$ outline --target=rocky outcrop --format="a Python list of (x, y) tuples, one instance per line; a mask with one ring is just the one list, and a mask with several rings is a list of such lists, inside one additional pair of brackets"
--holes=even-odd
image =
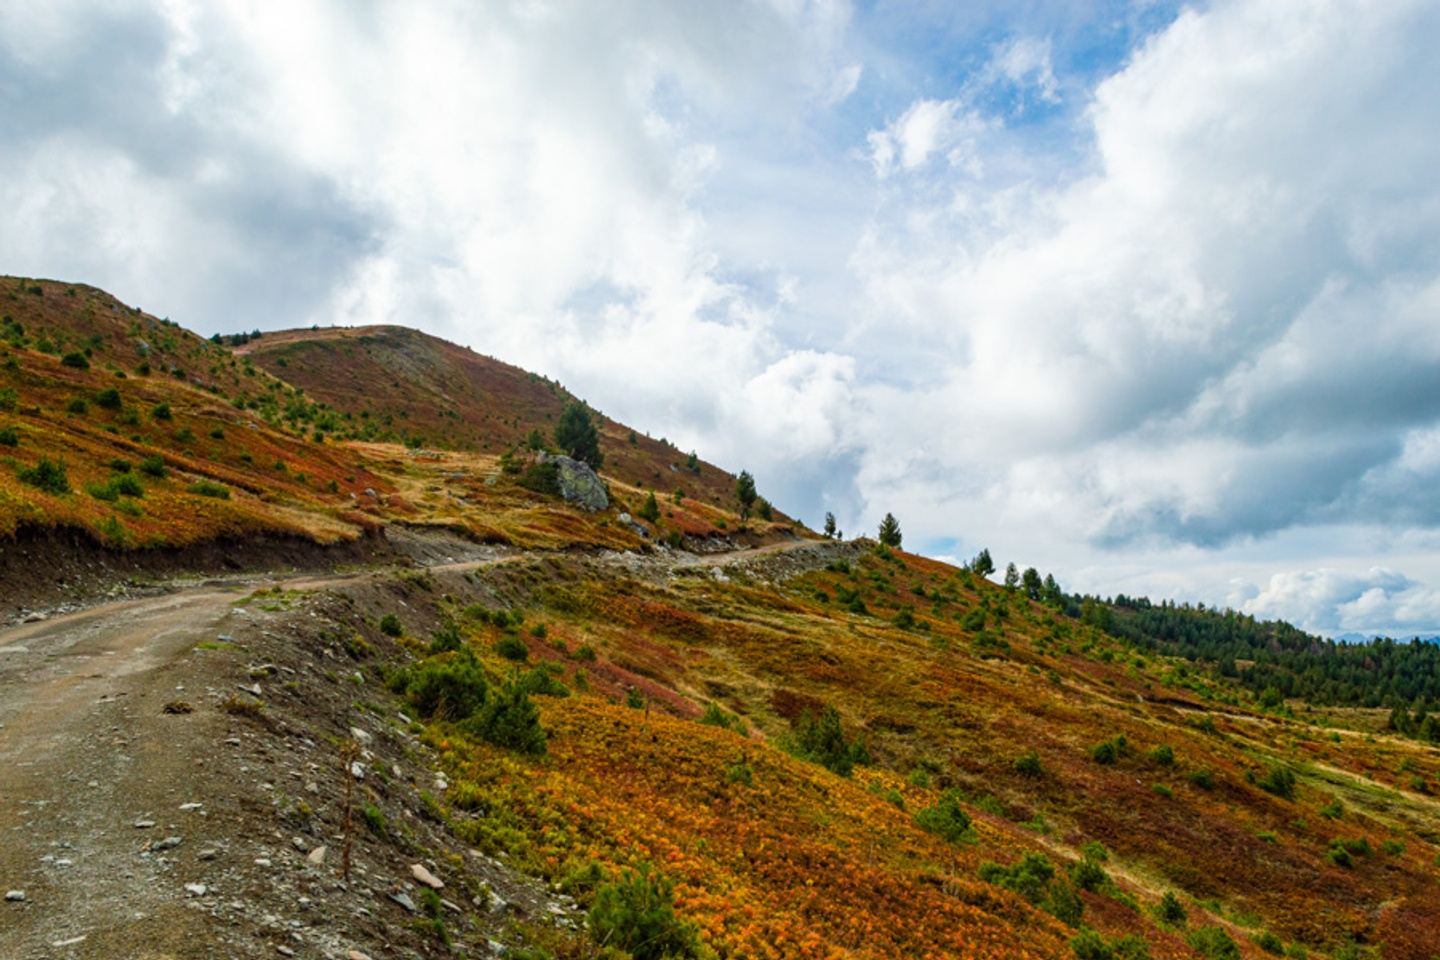
[(538, 454), (539, 462), (553, 464), (556, 468), (556, 480), (560, 494), (566, 501), (591, 512), (601, 511), (609, 506), (608, 491), (604, 483), (588, 464), (563, 455), (542, 453)]

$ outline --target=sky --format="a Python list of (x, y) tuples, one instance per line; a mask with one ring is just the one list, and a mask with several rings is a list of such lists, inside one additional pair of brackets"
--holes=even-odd
[(1415, 0), (1221, 0), (1184, 6), (1156, 0), (1006, 2), (742, 0), (412, 2), (9, 0), (0, 14), (0, 272), (91, 283), (203, 334), (319, 324), (406, 323), (558, 379), (606, 413), (757, 480), (763, 494), (816, 527), (829, 509), (847, 534), (870, 533), (887, 510), (900, 518), (907, 548), (962, 562), (978, 551), (1054, 574), (1068, 590), (1202, 601), (1328, 633), (1440, 633), (1440, 96), (1440, 4)]

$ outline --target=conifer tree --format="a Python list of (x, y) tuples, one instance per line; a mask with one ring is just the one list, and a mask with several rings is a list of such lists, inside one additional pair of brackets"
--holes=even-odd
[(878, 534), (879, 543), (887, 547), (900, 549), (902, 542), (902, 535), (899, 523), (893, 515), (887, 512), (879, 525)]
[(604, 460), (600, 452), (598, 431), (592, 420), (590, 410), (580, 401), (573, 401), (563, 410), (555, 429), (556, 445), (566, 454), (574, 459), (587, 463), (594, 469), (599, 470)]
[(757, 498), (757, 493), (753, 477), (746, 470), (742, 470), (736, 481), (735, 493), (739, 508), (739, 513), (742, 519), (748, 518), (751, 509)]

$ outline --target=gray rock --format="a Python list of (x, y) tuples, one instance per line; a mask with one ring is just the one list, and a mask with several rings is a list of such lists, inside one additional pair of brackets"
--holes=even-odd
[(208, 887), (204, 884), (198, 883), (188, 883), (183, 886), (187, 894), (192, 896), (199, 897), (205, 896), (208, 891)]
[(26, 893), (22, 890), (9, 890), (5, 895), (5, 900), (9, 902), (25, 902), (27, 898)]
[(409, 912), (414, 913), (417, 909), (413, 900), (405, 892), (396, 892), (389, 894), (390, 899), (398, 904)]
[(163, 839), (153, 842), (150, 846), (151, 851), (162, 851), (172, 849), (179, 846), (183, 841), (181, 836), (170, 836)]
[(609, 507), (609, 497), (604, 483), (588, 464), (563, 455), (554, 455), (541, 452), (536, 455), (541, 462), (553, 463), (557, 469), (557, 479), (561, 495), (566, 501), (591, 512), (601, 511)]

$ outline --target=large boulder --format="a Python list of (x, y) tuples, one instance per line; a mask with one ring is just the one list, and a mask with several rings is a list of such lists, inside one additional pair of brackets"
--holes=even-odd
[(592, 512), (604, 510), (609, 506), (608, 492), (604, 483), (588, 464), (563, 455), (539, 453), (540, 461), (554, 464), (556, 468), (556, 478), (561, 496), (568, 502)]

